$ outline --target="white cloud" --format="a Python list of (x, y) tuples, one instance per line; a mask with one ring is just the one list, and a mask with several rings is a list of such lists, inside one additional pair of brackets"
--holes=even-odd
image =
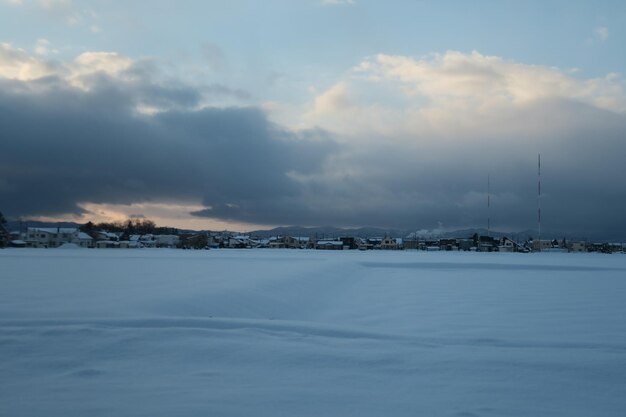
[(23, 6), (36, 13), (41, 13), (54, 20), (60, 21), (67, 25), (87, 28), (93, 32), (99, 32), (101, 28), (95, 23), (98, 19), (98, 15), (94, 10), (87, 6), (87, 2), (81, 2), (75, 3), (71, 0), (0, 0), (15, 6)]
[[(21, 89), (42, 91), (57, 88), (74, 88), (86, 92), (104, 88), (124, 90), (132, 90), (139, 93), (133, 96), (135, 110), (140, 113), (151, 115), (175, 108), (189, 108), (198, 109), (208, 106), (236, 105), (244, 101), (249, 102), (250, 96), (246, 91), (218, 83), (208, 84), (187, 82), (171, 75), (153, 60), (148, 58), (132, 59), (115, 52), (97, 51), (87, 51), (70, 60), (64, 61), (52, 56), (58, 52), (47, 39), (39, 39), (33, 49), (33, 53), (6, 43), (0, 43), (0, 82), (3, 78), (21, 82), (8, 84), (17, 89)], [(51, 77), (49, 82), (38, 82), (45, 77)]]
[(594, 31), (595, 37), (601, 41), (601, 42), (605, 42), (609, 37), (609, 31), (607, 27), (600, 26), (602, 27), (597, 27)]
[(533, 108), (539, 103), (559, 100), (583, 104), (619, 113), (626, 113), (626, 96), (624, 92), (624, 80), (617, 74), (610, 74), (600, 78), (581, 79), (572, 77), (569, 73), (555, 68), (518, 63), (498, 57), (483, 55), (477, 52), (465, 53), (451, 51), (419, 59), (403, 56), (380, 54), (366, 59), (354, 68), (352, 72), (314, 99), (308, 112), (303, 117), (304, 125), (318, 126), (340, 133), (362, 137), (367, 133), (395, 137), (436, 132), (449, 134), (470, 129), (486, 130), (511, 129), (513, 119), (520, 129), (527, 129), (525, 122), (516, 116)]
[[(49, 61), (42, 57), (35, 57), (30, 55), (23, 49), (14, 47), (3, 42), (0, 46), (0, 77), (21, 81), (29, 81), (49, 76), (55, 76), (65, 80), (71, 85), (85, 90), (89, 89), (91, 84), (90, 77), (98, 73), (120, 78), (124, 76), (124, 72), (132, 67), (134, 61), (128, 58), (113, 52), (87, 52), (83, 53), (70, 62), (55, 62)], [(39, 39), (34, 49), (36, 54), (42, 56), (59, 51), (50, 48), (50, 42), (45, 39)]]
[(57, 49), (53, 48), (50, 42), (46, 39), (42, 38), (43, 39), (38, 39), (35, 46), (34, 51), (37, 55), (45, 56), (46, 55), (52, 54), (56, 54), (59, 52)]
[(319, 2), (323, 5), (329, 6), (342, 5), (353, 5), (357, 3), (353, 0), (322, 0)]
[(48, 76), (57, 74), (59, 69), (52, 64), (43, 60), (31, 56), (24, 50), (20, 48), (16, 48), (7, 43), (0, 43), (0, 77), (23, 81), (33, 80)]

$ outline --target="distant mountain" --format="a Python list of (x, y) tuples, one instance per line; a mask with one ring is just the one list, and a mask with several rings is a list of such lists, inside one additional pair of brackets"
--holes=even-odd
[(68, 228), (77, 228), (81, 226), (81, 223), (69, 222), (46, 222), (30, 220), (26, 221), (21, 221), (13, 220), (7, 222), (7, 227), (9, 231), (21, 231), (25, 232), (28, 227), (53, 228), (57, 227)]
[[(329, 226), (319, 227), (286, 226), (267, 230), (258, 230), (245, 233), (247, 234), (260, 237), (281, 236), (324, 237), (328, 238), (346, 236), (365, 237), (381, 237), (385, 236), (407, 238), (413, 238), (416, 232), (412, 230), (388, 229), (369, 227), (355, 228), (341, 228)], [(419, 239), (434, 238), (470, 238), (475, 234), (483, 236), (489, 235), (497, 238), (508, 237), (516, 241), (525, 241), (538, 236), (538, 231), (529, 229), (521, 231), (505, 232), (494, 230), (488, 231), (484, 228), (470, 228), (451, 231), (421, 231), (417, 232)], [(609, 236), (585, 236), (578, 233), (558, 232), (548, 230), (542, 232), (542, 239), (591, 240), (602, 242), (608, 241), (619, 242), (620, 238)]]
[(258, 230), (245, 233), (247, 234), (260, 237), (283, 236), (291, 236), (308, 237), (329, 238), (346, 236), (365, 237), (383, 237), (387, 235), (394, 237), (400, 237), (404, 236), (404, 231), (393, 229), (386, 229), (369, 227), (355, 228), (340, 228), (331, 226), (317, 227), (288, 226), (284, 227), (279, 227), (268, 230)]
[[(314, 227), (292, 226), (282, 226), (267, 230), (257, 230), (244, 233), (256, 237), (267, 238), (273, 236), (291, 236), (327, 238), (350, 236), (365, 238), (370, 237), (381, 237), (388, 236), (396, 238), (414, 238), (415, 230), (388, 229), (372, 227), (350, 228), (341, 228), (332, 226)], [(537, 238), (538, 234), (537, 230), (526, 230), (515, 232), (503, 232), (492, 229), (488, 234), (485, 228), (470, 228), (451, 231), (418, 231), (418, 238), (470, 238), (475, 234), (500, 238), (505, 236), (517, 241), (525, 241), (531, 238)], [(619, 242), (626, 241), (623, 237), (598, 235), (587, 236), (574, 232), (556, 232), (547, 230), (542, 232), (542, 239), (559, 239), (604, 242)], [(81, 223), (69, 222), (46, 222), (29, 220), (31, 221), (8, 221), (8, 231), (24, 231), (28, 227), (80, 227)], [(198, 231), (171, 228), (172, 232), (187, 233), (193, 233)]]

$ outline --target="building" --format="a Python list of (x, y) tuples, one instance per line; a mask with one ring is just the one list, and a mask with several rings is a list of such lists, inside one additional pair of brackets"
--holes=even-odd
[(478, 241), (478, 251), (485, 252), (491, 252), (498, 251), (500, 244), (499, 239), (488, 236), (479, 236)]
[(501, 252), (528, 252), (528, 249), (518, 243), (507, 237), (503, 237), (499, 246), (498, 249)]
[(447, 251), (458, 250), (458, 243), (456, 239), (452, 238), (444, 238), (439, 240), (439, 245), (441, 250), (443, 251)]
[(293, 248), (300, 249), (310, 248), (311, 240), (309, 237), (296, 237), (286, 236), (283, 240), (285, 247), (289, 248)]
[(325, 250), (343, 250), (344, 248), (343, 242), (340, 240), (318, 240), (315, 247), (316, 249)]
[(86, 248), (94, 247), (94, 240), (92, 237), (76, 228), (63, 228), (59, 227), (53, 228), (49, 228), (29, 227), (24, 235), (23, 241), (25, 242), (25, 247), (40, 248), (55, 248), (67, 243), (72, 243), (78, 246)]
[(397, 250), (398, 246), (395, 238), (387, 237), (383, 238), (380, 244), (380, 249), (387, 250)]
[(567, 242), (567, 248), (568, 252), (585, 252), (586, 250), (586, 244), (585, 242), (575, 241), (569, 241), (571, 242)]
[(155, 238), (156, 242), (156, 246), (162, 248), (175, 248), (179, 246), (180, 242), (180, 237), (177, 235), (156, 235)]
[(228, 240), (226, 245), (224, 245), (228, 248), (238, 248), (240, 249), (245, 248), (249, 248), (253, 246), (251, 241), (250, 236), (244, 235), (238, 235), (234, 236), (230, 236)]

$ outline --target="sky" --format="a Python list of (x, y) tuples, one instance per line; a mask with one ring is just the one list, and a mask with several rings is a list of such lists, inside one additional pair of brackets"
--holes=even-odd
[(626, 239), (625, 202), (626, 108), (625, 75), (626, 3), (619, 1), (429, 1), (308, 0), (304, 1), (235, 1), (0, 0), (0, 210), (9, 218), (86, 221), (106, 221), (145, 216), (163, 225), (187, 228), (242, 231), (284, 225), (395, 228), (432, 231), (486, 226), (488, 217), (494, 230), (517, 231), (537, 228), (537, 156), (542, 158), (542, 231)]

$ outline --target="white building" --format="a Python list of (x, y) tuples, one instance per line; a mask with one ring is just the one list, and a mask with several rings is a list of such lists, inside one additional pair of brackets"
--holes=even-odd
[(43, 248), (55, 248), (67, 243), (72, 243), (84, 248), (93, 247), (94, 245), (93, 238), (87, 234), (82, 232), (77, 228), (63, 228), (59, 227), (53, 228), (47, 228), (29, 227), (26, 232), (23, 239), (28, 247)]

